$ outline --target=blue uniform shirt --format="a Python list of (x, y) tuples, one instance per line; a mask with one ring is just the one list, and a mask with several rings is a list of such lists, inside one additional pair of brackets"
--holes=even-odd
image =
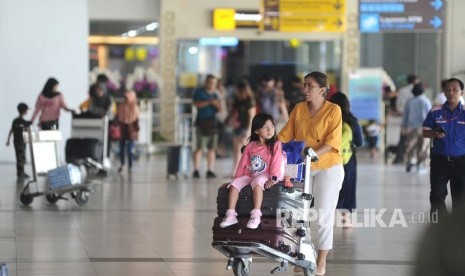
[(423, 125), (423, 129), (434, 129), (437, 127), (442, 127), (445, 129), (446, 135), (443, 139), (433, 139), (433, 146), (431, 150), (431, 155), (458, 156), (465, 155), (465, 113), (462, 104), (460, 103), (453, 113), (449, 108), (447, 102), (440, 108), (434, 108), (428, 113)]

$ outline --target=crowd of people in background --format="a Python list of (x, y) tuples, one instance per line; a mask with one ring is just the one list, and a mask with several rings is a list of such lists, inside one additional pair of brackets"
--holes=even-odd
[[(254, 207), (247, 228), (256, 229), (260, 223), (261, 212), (260, 208), (264, 190), (282, 180), (281, 169), (281, 143), (293, 141), (303, 141), (317, 153), (319, 161), (313, 165), (311, 176), (313, 185), (314, 207), (319, 210), (318, 224), (317, 263), (316, 275), (325, 275), (327, 254), (333, 245), (333, 224), (337, 208), (342, 212), (342, 227), (351, 227), (350, 212), (356, 209), (357, 162), (356, 148), (361, 147), (366, 139), (371, 159), (376, 159), (382, 123), (369, 119), (364, 128), (351, 111), (349, 99), (344, 92), (331, 90), (327, 75), (320, 72), (311, 72), (304, 77), (294, 76), (287, 92), (282, 78), (263, 75), (254, 89), (246, 78), (239, 79), (229, 91), (222, 81), (214, 75), (207, 75), (202, 86), (196, 89), (192, 96), (192, 102), (196, 109), (195, 127), (196, 143), (193, 154), (193, 178), (198, 180), (205, 171), (205, 178), (216, 178), (215, 163), (217, 156), (227, 156), (227, 135), (232, 135), (232, 163), (230, 175), (235, 177), (229, 187), (229, 209), (220, 227), (227, 227), (237, 222), (235, 208), (239, 192), (245, 185), (253, 185)], [(403, 163), (408, 173), (415, 167), (419, 171), (426, 168), (428, 154), (431, 158), (430, 173), (431, 190), (430, 195), (431, 215), (437, 213), (442, 217), (447, 213), (445, 202), (448, 181), (454, 209), (465, 202), (465, 177), (462, 172), (465, 167), (465, 114), (463, 110), (463, 82), (455, 78), (444, 80), (441, 84), (442, 90), (433, 102), (425, 96), (423, 84), (416, 75), (408, 75), (407, 84), (395, 92), (387, 87), (383, 91), (391, 114), (402, 118), (396, 163)], [(79, 106), (80, 114), (67, 106), (63, 95), (58, 90), (58, 81), (54, 78), (48, 79), (39, 95), (30, 122), (25, 117), (29, 108), (24, 102), (17, 105), (19, 115), (13, 122), (6, 143), (8, 147), (12, 135), (16, 154), (18, 179), (29, 178), (24, 169), (26, 159), (23, 132), (38, 118), (38, 126), (43, 130), (59, 129), (59, 120), (61, 108), (79, 118), (102, 118), (107, 115), (119, 128), (119, 173), (121, 173), (127, 160), (127, 170), (131, 172), (134, 157), (133, 150), (139, 131), (139, 112), (137, 94), (133, 91), (126, 91), (122, 101), (117, 107), (107, 92), (107, 78), (102, 74), (89, 89), (89, 97)], [(250, 171), (249, 156), (260, 152), (266, 166), (259, 171)], [(202, 170), (201, 165), (205, 154), (207, 169)]]

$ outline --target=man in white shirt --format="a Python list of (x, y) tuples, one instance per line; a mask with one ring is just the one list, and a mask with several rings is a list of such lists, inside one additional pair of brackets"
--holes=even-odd
[(407, 76), (407, 85), (402, 87), (398, 90), (396, 102), (396, 107), (397, 111), (401, 114), (403, 113), (405, 106), (408, 100), (413, 97), (412, 91), (413, 85), (419, 83), (419, 78), (415, 75), (411, 74)]
[[(415, 75), (411, 74), (407, 76), (407, 85), (400, 88), (397, 93), (396, 106), (396, 110), (400, 116), (402, 115), (406, 104), (409, 99), (413, 98), (412, 90), (415, 84), (419, 83), (419, 78)], [(404, 154), (406, 150), (406, 136), (401, 132), (397, 148), (396, 156), (393, 163), (400, 164), (404, 162)]]

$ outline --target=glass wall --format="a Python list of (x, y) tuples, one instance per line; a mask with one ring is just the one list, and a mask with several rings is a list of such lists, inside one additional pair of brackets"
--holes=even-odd
[(277, 77), (282, 78), (285, 84), (285, 88), (289, 87), (290, 79), (295, 75), (302, 76), (311, 71), (320, 71), (329, 73), (332, 85), (339, 86), (342, 56), (341, 41), (302, 41), (293, 39), (289, 41), (238, 41), (236, 45), (227, 46), (217, 45), (202, 45), (198, 40), (184, 40), (178, 42), (178, 64), (177, 68), (178, 86), (178, 92), (181, 97), (189, 97), (193, 88), (201, 84), (205, 76), (210, 73), (221, 77), (225, 83), (232, 83), (243, 77), (247, 78), (254, 87), (262, 75), (267, 74)]

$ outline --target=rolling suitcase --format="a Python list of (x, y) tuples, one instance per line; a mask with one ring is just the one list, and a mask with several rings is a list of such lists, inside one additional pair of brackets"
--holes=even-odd
[(85, 159), (90, 158), (96, 161), (101, 162), (103, 157), (103, 146), (102, 142), (98, 139), (92, 138), (71, 138), (67, 140), (65, 148), (66, 162), (72, 162), (77, 160), (81, 160)]
[(261, 222), (257, 229), (250, 229), (246, 227), (249, 217), (238, 217), (239, 223), (228, 227), (222, 228), (218, 225), (222, 222), (223, 217), (216, 217), (214, 221), (213, 229), (213, 241), (220, 241), (224, 240), (233, 241), (244, 241), (257, 242), (263, 244), (287, 254), (291, 252), (295, 252), (298, 242), (298, 237), (295, 228), (291, 227), (287, 227), (285, 222), (281, 221), (281, 219), (261, 217)]
[[(302, 197), (303, 187), (303, 183), (293, 183), (294, 187), (285, 187), (282, 182), (272, 186), (269, 190), (265, 190), (263, 194), (263, 200), (261, 209), (262, 213), (262, 217), (276, 217), (276, 210), (286, 211), (292, 213), (293, 217), (300, 218), (303, 216), (304, 205)], [(236, 205), (236, 211), (239, 216), (248, 216), (253, 208), (253, 196), (251, 186), (249, 185), (241, 190), (238, 201)], [(221, 187), (218, 189), (217, 202), (217, 214), (220, 216), (225, 216), (228, 205), (228, 201), (229, 189), (226, 187)]]
[(178, 145), (180, 146), (174, 146), (168, 147), (167, 152), (167, 179), (173, 174), (177, 179), (179, 175), (186, 177), (188, 177), (190, 169), (190, 164), (191, 150), (189, 146), (184, 146)]

